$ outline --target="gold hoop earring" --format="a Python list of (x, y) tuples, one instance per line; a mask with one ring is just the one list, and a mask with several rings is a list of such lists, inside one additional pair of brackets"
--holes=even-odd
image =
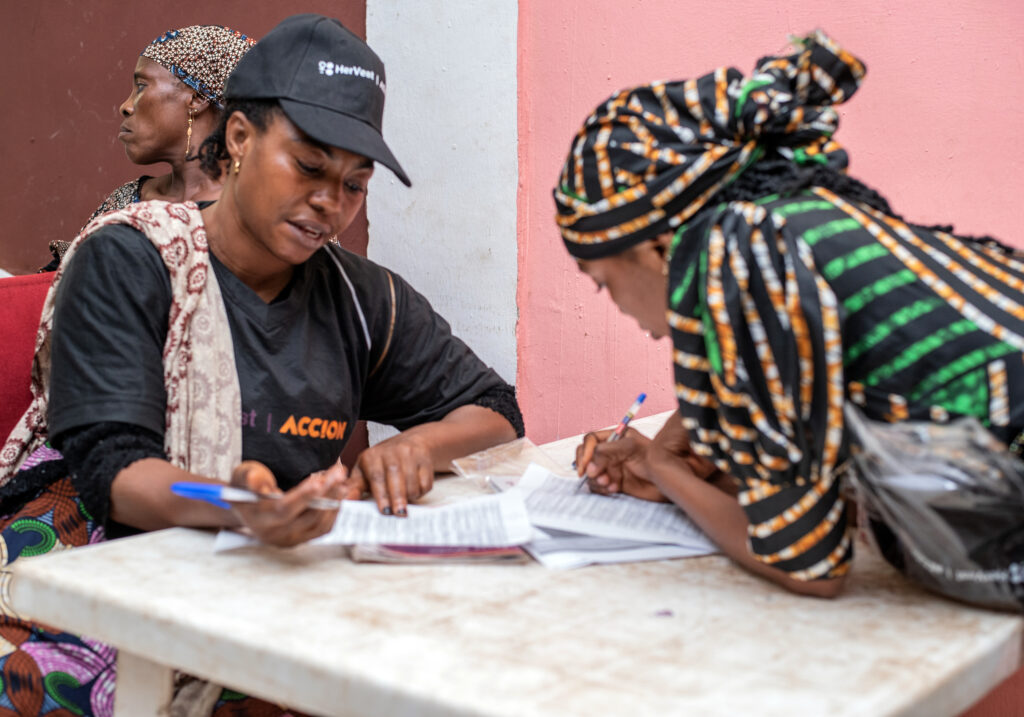
[(190, 150), (190, 146), (194, 116), (194, 110), (189, 108), (189, 113), (187, 129), (186, 136), (186, 143), (185, 158), (187, 161), (189, 154)]
[(238, 176), (240, 169), (240, 160), (235, 159), (233, 166), (233, 173)]

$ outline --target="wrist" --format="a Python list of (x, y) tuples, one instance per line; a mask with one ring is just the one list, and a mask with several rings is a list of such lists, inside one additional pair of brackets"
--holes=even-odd
[(424, 451), (432, 457), (437, 453), (443, 442), (444, 429), (440, 422), (435, 421), (418, 425), (401, 432), (395, 438), (399, 440), (407, 441), (414, 445), (417, 450)]
[(694, 480), (698, 480), (685, 457), (677, 455), (659, 448), (652, 446), (648, 452), (645, 462), (648, 480), (661, 488), (667, 484), (677, 484)]

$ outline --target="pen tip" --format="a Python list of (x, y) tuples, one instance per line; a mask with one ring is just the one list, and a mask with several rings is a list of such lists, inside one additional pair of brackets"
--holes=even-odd
[(638, 396), (637, 400), (642, 403), (646, 398), (646, 393), (642, 393)]

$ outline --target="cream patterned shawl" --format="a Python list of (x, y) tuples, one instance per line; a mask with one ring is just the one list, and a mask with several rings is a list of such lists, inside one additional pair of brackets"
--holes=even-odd
[(70, 246), (45, 300), (36, 339), (31, 388), (33, 400), (0, 451), (0, 486), (7, 482), (26, 458), (49, 438), (46, 423), (50, 381), (50, 356), (55, 297), (65, 268), (83, 241), (100, 227), (124, 223), (143, 233), (157, 247), (169, 273), (173, 296), (163, 354), (164, 381), (167, 397), (164, 449), (171, 463), (194, 473), (227, 481), (241, 457), (240, 394), (230, 330), (219, 287), (211, 265), (206, 232), (200, 211), (194, 202), (172, 203), (157, 200), (141, 202), (92, 220)]

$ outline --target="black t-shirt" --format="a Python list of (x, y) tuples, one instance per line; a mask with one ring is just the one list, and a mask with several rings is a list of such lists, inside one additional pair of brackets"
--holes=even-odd
[[(272, 469), (282, 487), (290, 487), (312, 472), (327, 467), (337, 459), (359, 418), (404, 428), (443, 417), (452, 410), (506, 384), (451, 333), (448, 323), (433, 311), (427, 300), (401, 279), (371, 261), (331, 245), (299, 267), (283, 293), (268, 305), (212, 256), (231, 331), (242, 401), (242, 458), (261, 461)], [(83, 244), (66, 268), (55, 305), (49, 421), (51, 437), (104, 421), (135, 425), (163, 436), (166, 419), (162, 357), (172, 296), (166, 268), (153, 244), (133, 228), (117, 225), (102, 228)]]

